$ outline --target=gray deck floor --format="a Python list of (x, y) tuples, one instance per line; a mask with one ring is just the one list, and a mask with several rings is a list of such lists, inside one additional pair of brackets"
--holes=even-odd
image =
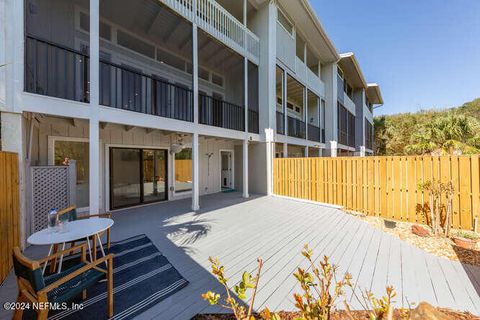
[[(431, 255), (372, 227), (366, 223), (333, 208), (275, 197), (253, 197), (248, 200), (241, 199), (239, 193), (226, 193), (201, 197), (201, 211), (196, 213), (190, 211), (190, 200), (182, 200), (120, 211), (114, 214), (115, 224), (112, 231), (113, 241), (144, 233), (155, 243), (160, 250), (190, 283), (187, 287), (142, 314), (139, 319), (190, 319), (194, 314), (217, 312), (222, 310), (210, 306), (200, 298), (201, 293), (211, 290), (223, 293), (222, 289), (211, 275), (208, 260), (209, 256), (217, 256), (225, 267), (232, 284), (239, 280), (243, 271), (255, 271), (257, 256), (264, 259), (264, 267), (256, 300), (256, 308), (268, 307), (272, 310), (293, 310), (292, 294), (300, 290), (292, 274), (299, 266), (305, 267), (306, 263), (300, 252), (304, 244), (308, 243), (313, 250), (317, 261), (324, 255), (330, 256), (332, 262), (339, 265), (340, 275), (347, 271), (352, 274), (356, 292), (367, 289), (379, 296), (384, 294), (386, 285), (393, 285), (397, 292), (396, 302), (399, 307), (424, 300), (434, 305), (480, 314), (480, 268), (451, 261)], [(0, 296), (2, 302), (14, 300), (16, 293), (15, 282), (12, 273), (1, 287)], [(46, 253), (46, 249), (29, 247), (26, 254), (33, 257)], [(350, 290), (346, 296), (354, 307), (360, 307)], [(10, 317), (3, 310), (0, 318)]]

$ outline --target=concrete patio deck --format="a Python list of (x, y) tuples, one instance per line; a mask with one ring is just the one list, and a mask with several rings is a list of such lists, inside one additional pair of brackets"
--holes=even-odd
[[(352, 274), (356, 292), (368, 289), (378, 296), (384, 295), (386, 285), (393, 285), (397, 291), (396, 304), (404, 307), (413, 302), (426, 301), (434, 305), (480, 314), (480, 268), (436, 257), (376, 229), (364, 222), (333, 208), (276, 197), (253, 197), (247, 200), (241, 198), (239, 193), (221, 193), (201, 198), (201, 211), (192, 213), (189, 199), (152, 205), (119, 211), (114, 214), (115, 224), (112, 231), (113, 241), (140, 234), (146, 234), (177, 269), (190, 283), (187, 287), (142, 314), (140, 319), (189, 319), (197, 313), (220, 312), (219, 308), (209, 306), (200, 296), (204, 291), (212, 290), (223, 294), (223, 290), (210, 273), (208, 257), (214, 256), (220, 259), (232, 284), (239, 280), (243, 271), (255, 271), (257, 257), (263, 258), (264, 266), (256, 301), (256, 308), (268, 307), (272, 310), (293, 310), (292, 294), (300, 290), (292, 274), (298, 266), (307, 266), (300, 252), (304, 244), (308, 243), (313, 250), (317, 260), (325, 255), (329, 256), (332, 262), (339, 265), (340, 275), (347, 271)], [(1, 302), (13, 301), (17, 295), (14, 277), (11, 273), (0, 289)], [(46, 253), (46, 248), (30, 247), (25, 251), (28, 256), (35, 257)], [(350, 291), (347, 296), (354, 308), (360, 306)], [(7, 318), (11, 315), (2, 310), (1, 319)]]

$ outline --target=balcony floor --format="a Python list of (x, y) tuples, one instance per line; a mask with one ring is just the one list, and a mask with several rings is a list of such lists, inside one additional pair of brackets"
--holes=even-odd
[[(480, 268), (451, 261), (431, 255), (374, 228), (364, 222), (333, 208), (276, 197), (254, 196), (248, 200), (242, 199), (238, 192), (209, 195), (201, 198), (201, 211), (195, 213), (190, 210), (190, 199), (163, 203), (119, 211), (114, 214), (115, 224), (112, 231), (113, 241), (145, 233), (190, 283), (187, 287), (143, 313), (139, 319), (189, 319), (197, 313), (221, 312), (218, 308), (210, 306), (199, 297), (204, 291), (211, 290), (224, 293), (211, 274), (208, 261), (209, 256), (219, 257), (232, 284), (239, 280), (244, 270), (255, 271), (257, 257), (263, 257), (264, 265), (256, 302), (256, 308), (267, 306), (272, 310), (293, 310), (292, 293), (300, 290), (292, 274), (298, 266), (305, 266), (305, 260), (300, 253), (303, 245), (308, 242), (318, 259), (328, 254), (334, 263), (340, 266), (339, 273), (351, 272), (357, 289), (370, 289), (378, 296), (383, 295), (387, 284), (394, 286), (397, 292), (396, 302), (399, 306), (423, 300), (436, 305), (480, 314)], [(16, 296), (16, 284), (11, 273), (0, 290), (1, 301), (12, 301)], [(36, 257), (46, 253), (46, 247), (29, 247), (26, 251), (28, 256)], [(2, 310), (0, 318), (5, 319), (11, 315)], [(359, 308), (359, 304), (352, 298), (351, 303), (354, 308)], [(351, 299), (353, 293), (347, 292), (347, 298)]]

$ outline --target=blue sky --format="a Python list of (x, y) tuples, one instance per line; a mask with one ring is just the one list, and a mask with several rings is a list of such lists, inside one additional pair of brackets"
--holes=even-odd
[(367, 81), (380, 83), (385, 105), (381, 108), (376, 110), (376, 114), (389, 114), (401, 112), (413, 112), (421, 109), (442, 108), (459, 105), (467, 101), (480, 97), (480, 0), (311, 0), (312, 5), (316, 11), (324, 27), (340, 53), (351, 51), (355, 53)]

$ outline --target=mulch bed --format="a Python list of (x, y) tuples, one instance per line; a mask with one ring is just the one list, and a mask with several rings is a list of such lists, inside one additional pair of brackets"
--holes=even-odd
[[(356, 214), (352, 212), (347, 212), (365, 221), (384, 232), (388, 233), (408, 242), (425, 251), (440, 257), (443, 257), (455, 261), (459, 261), (463, 263), (480, 266), (480, 250), (479, 243), (474, 251), (456, 246), (452, 240), (447, 238), (433, 236), (421, 237), (412, 233), (412, 226), (417, 225), (413, 223), (396, 221), (396, 225), (395, 228), (387, 228), (384, 223), (384, 219), (379, 217), (367, 216)], [(420, 226), (426, 229), (432, 234), (430, 226), (422, 225)], [(450, 234), (454, 234), (456, 230), (452, 230)]]
[[(440, 309), (439, 310), (451, 319), (454, 320), (479, 320), (480, 318), (471, 314), (466, 312), (462, 313), (453, 311), (448, 309)], [(231, 314), (206, 314), (204, 315), (198, 315), (192, 318), (192, 320), (235, 320), (235, 317)], [(293, 320), (297, 319), (301, 315), (297, 312), (282, 312), (284, 311), (278, 313), (282, 320)], [(370, 319), (366, 311), (352, 311), (352, 315), (354, 316), (354, 319), (361, 320), (368, 320)], [(343, 311), (337, 311), (332, 314), (331, 320), (342, 320), (349, 319), (348, 315)], [(401, 316), (399, 311), (395, 311), (393, 319), (396, 320), (402, 320)], [(255, 317), (256, 319), (260, 319), (257, 314)]]

